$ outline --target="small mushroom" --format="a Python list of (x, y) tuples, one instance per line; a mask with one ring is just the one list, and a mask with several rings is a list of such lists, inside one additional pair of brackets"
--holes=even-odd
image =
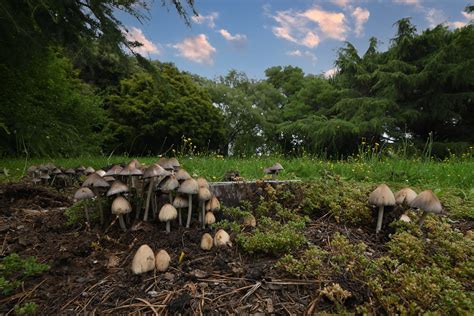
[(410, 188), (404, 188), (395, 193), (394, 197), (395, 195), (396, 204), (403, 205), (401, 204), (406, 203), (408, 205), (416, 198), (417, 194), (415, 191)]
[(95, 171), (99, 176), (104, 177), (106, 173), (104, 170), (100, 169)]
[(179, 194), (180, 193), (187, 194), (188, 196), (188, 203), (189, 201), (188, 210), (188, 215), (187, 219), (186, 228), (189, 228), (191, 220), (192, 210), (192, 195), (198, 193), (199, 187), (197, 181), (192, 178), (187, 180), (186, 180), (182, 183), (178, 189)]
[(230, 236), (225, 230), (221, 229), (219, 229), (216, 233), (214, 237), (214, 244), (216, 247), (227, 246), (232, 246), (232, 244), (230, 240)]
[(382, 225), (383, 215), (385, 206), (391, 206), (395, 205), (395, 199), (394, 195), (390, 189), (386, 184), (380, 184), (369, 196), (369, 203), (378, 207), (379, 207), (377, 223), (376, 230), (376, 235), (380, 232)]
[(175, 157), (173, 157), (168, 160), (168, 161), (171, 165), (173, 168), (174, 172), (175, 172), (179, 170), (181, 165), (180, 164), (177, 158)]
[(216, 219), (213, 213), (211, 212), (207, 212), (205, 215), (205, 222), (204, 220), (205, 225), (211, 225), (215, 223), (216, 221)]
[(187, 171), (183, 169), (179, 169), (176, 174), (176, 179), (180, 182), (190, 179), (191, 177)]
[(213, 245), (213, 240), (212, 236), (208, 233), (206, 233), (202, 235), (200, 247), (202, 248), (200, 249), (207, 251), (212, 249)]
[[(95, 195), (94, 194), (90, 189), (86, 187), (82, 187), (77, 190), (74, 195), (74, 199), (79, 201), (84, 200), (93, 199)], [(89, 212), (88, 211), (87, 205), (88, 204), (84, 203), (84, 210), (86, 217), (87, 222), (90, 222)]]
[(119, 223), (121, 227), (125, 232), (126, 230), (125, 222), (123, 216), (125, 214), (131, 213), (132, 209), (131, 205), (124, 197), (120, 196), (117, 196), (114, 200), (112, 204), (111, 209), (112, 214), (117, 215), (119, 219)]
[(249, 227), (256, 227), (256, 218), (251, 214), (247, 214), (249, 215), (244, 216), (243, 221), (243, 225)]
[(87, 175), (89, 175), (95, 172), (95, 169), (92, 167), (91, 166), (87, 167), (84, 171), (84, 174)]
[(264, 171), (266, 174), (270, 174), (272, 175), (272, 179), (275, 180), (277, 175), (281, 172), (280, 171), (284, 169), (281, 164), (277, 162), (272, 166), (264, 169)]
[(172, 205), (168, 203), (161, 208), (159, 215), (159, 220), (162, 222), (166, 222), (166, 229), (167, 233), (170, 233), (170, 222), (175, 219), (177, 218), (177, 212), (176, 208)]
[(168, 270), (170, 264), (171, 258), (169, 255), (166, 250), (162, 249), (156, 254), (155, 261), (156, 269), (161, 272), (164, 272)]
[(215, 196), (213, 196), (206, 204), (206, 211), (210, 211), (215, 212), (220, 210), (220, 203), (217, 197)]
[(173, 200), (172, 197), (172, 191), (178, 188), (180, 185), (178, 181), (175, 176), (176, 175), (168, 175), (170, 176), (166, 177), (160, 185), (160, 190), (164, 193), (168, 193), (169, 195), (169, 200), (171, 204)]
[(202, 223), (202, 227), (205, 228), (205, 207), (206, 201), (210, 200), (212, 196), (212, 195), (209, 189), (205, 187), (200, 187), (198, 193), (198, 197), (202, 207), (202, 211), (201, 213), (200, 220)]
[(97, 197), (97, 202), (99, 206), (100, 222), (102, 226), (104, 223), (104, 215), (102, 207), (102, 204), (100, 196), (100, 191), (102, 188), (106, 188), (110, 187), (110, 184), (97, 174), (93, 173), (88, 176), (84, 182), (83, 181), (82, 187), (92, 187), (92, 189), (94, 193)]
[(189, 204), (188, 200), (184, 197), (180, 195), (177, 195), (173, 201), (173, 205), (178, 211), (178, 215), (179, 225), (183, 226), (182, 225), (182, 216), (181, 212), (183, 208), (187, 208), (189, 205)]
[(115, 195), (127, 193), (129, 192), (129, 189), (127, 185), (118, 180), (115, 180), (112, 184), (106, 195), (109, 197)]
[(406, 214), (405, 213), (401, 215), (399, 219), (400, 221), (407, 222), (407, 223), (411, 222), (411, 221), (410, 217)]
[[(144, 221), (147, 221), (148, 217), (150, 202), (154, 186), (155, 186), (156, 180), (159, 177), (163, 176), (167, 173), (166, 172), (161, 166), (157, 164), (153, 164), (153, 165), (147, 168), (143, 174), (143, 178), (145, 179), (149, 179), (149, 184), (146, 201), (145, 206)], [(138, 210), (137, 212), (137, 218), (139, 217)]]
[(442, 206), (439, 200), (433, 192), (432, 190), (427, 190), (422, 192), (411, 202), (410, 207), (417, 208), (423, 211), (422, 215), (419, 220), (418, 223), (421, 227), (423, 224), (426, 217), (428, 213), (437, 214), (442, 214)]
[(207, 180), (206, 179), (202, 177), (198, 177), (196, 180), (198, 184), (198, 185), (201, 189), (203, 187), (209, 189), (209, 185)]
[(120, 172), (124, 169), (119, 165), (114, 165), (106, 172), (105, 176), (115, 176), (120, 175)]
[(144, 244), (138, 249), (133, 258), (132, 263), (131, 269), (134, 274), (139, 274), (147, 272), (154, 270), (155, 266), (155, 257), (152, 249), (148, 245)]

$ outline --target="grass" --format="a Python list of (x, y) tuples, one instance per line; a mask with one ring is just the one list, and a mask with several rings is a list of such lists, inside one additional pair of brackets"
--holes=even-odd
[[(197, 156), (180, 158), (180, 162), (190, 173), (205, 177), (213, 181), (220, 180), (228, 170), (238, 170), (246, 180), (263, 178), (263, 168), (271, 165), (278, 160), (285, 168), (279, 177), (281, 179), (300, 179), (305, 181), (316, 180), (328, 175), (339, 176), (343, 179), (374, 183), (384, 182), (396, 188), (402, 186), (410, 186), (441, 191), (448, 189), (456, 189), (462, 191), (464, 195), (474, 195), (474, 159), (459, 160), (455, 159), (440, 162), (434, 161), (423, 161), (419, 159), (400, 159), (388, 158), (381, 161), (377, 160), (365, 161), (360, 160), (336, 161), (325, 161), (311, 157), (295, 158), (270, 157), (234, 158), (210, 157)], [(130, 161), (131, 157), (118, 156), (106, 157), (88, 157), (49, 159), (4, 159), (0, 160), (0, 182), (11, 181), (16, 181), (24, 175), (27, 167), (33, 164), (45, 163), (50, 161), (57, 165), (64, 167), (91, 166), (97, 169), (112, 164)], [(141, 163), (149, 164), (156, 161), (159, 157), (136, 157)]]

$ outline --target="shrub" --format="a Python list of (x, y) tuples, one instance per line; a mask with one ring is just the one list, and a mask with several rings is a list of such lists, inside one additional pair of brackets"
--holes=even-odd
[(21, 285), (21, 282), (25, 279), (29, 277), (38, 275), (45, 271), (49, 269), (49, 265), (38, 263), (34, 257), (29, 257), (22, 259), (18, 254), (12, 253), (1, 260), (0, 265), (0, 292), (4, 295), (8, 295)]
[(328, 255), (328, 252), (316, 246), (311, 246), (304, 251), (302, 255), (298, 258), (296, 258), (292, 255), (288, 254), (283, 257), (276, 263), (276, 267), (284, 270), (287, 272), (296, 276), (307, 277), (313, 277), (315, 278), (319, 276), (324, 268), (324, 264)]

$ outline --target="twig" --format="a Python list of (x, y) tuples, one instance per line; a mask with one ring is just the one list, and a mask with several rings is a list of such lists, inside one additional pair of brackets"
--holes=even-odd
[(262, 282), (257, 282), (239, 301), (239, 305), (240, 304), (246, 299), (250, 296), (261, 286)]

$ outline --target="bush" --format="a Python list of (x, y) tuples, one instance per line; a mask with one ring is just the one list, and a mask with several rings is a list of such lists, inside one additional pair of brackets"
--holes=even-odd
[(22, 281), (29, 277), (38, 275), (49, 269), (49, 265), (38, 263), (34, 257), (28, 257), (23, 259), (17, 254), (13, 253), (3, 258), (0, 262), (0, 292), (4, 295), (8, 295), (21, 285)]

